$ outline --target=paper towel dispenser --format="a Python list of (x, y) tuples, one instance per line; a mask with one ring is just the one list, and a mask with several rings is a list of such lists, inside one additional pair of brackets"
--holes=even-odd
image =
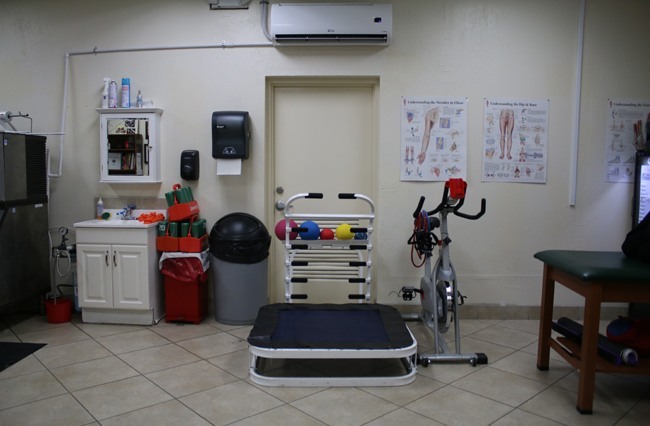
[(220, 111), (212, 113), (212, 157), (216, 159), (247, 159), (249, 155), (250, 123), (249, 113), (244, 111)]

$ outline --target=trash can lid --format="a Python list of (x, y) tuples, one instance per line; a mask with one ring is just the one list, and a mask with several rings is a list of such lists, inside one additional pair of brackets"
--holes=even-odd
[(219, 259), (234, 263), (257, 263), (268, 257), (271, 237), (263, 223), (250, 214), (238, 212), (229, 214), (221, 218), (213, 227), (210, 234), (210, 253)]
[(236, 212), (227, 215), (223, 217), (216, 222), (211, 231), (210, 238), (210, 243), (217, 243), (221, 240), (232, 241), (246, 241), (263, 240), (269, 237), (268, 231), (263, 223), (255, 217), (249, 214), (240, 212)]

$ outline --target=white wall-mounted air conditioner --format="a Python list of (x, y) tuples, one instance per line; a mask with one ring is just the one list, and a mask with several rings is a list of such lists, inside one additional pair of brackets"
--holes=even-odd
[(270, 32), (273, 41), (277, 46), (295, 45), (389, 45), (392, 37), (392, 4), (353, 3), (329, 3), (325, 4), (293, 3), (280, 3), (271, 5), (270, 22)]

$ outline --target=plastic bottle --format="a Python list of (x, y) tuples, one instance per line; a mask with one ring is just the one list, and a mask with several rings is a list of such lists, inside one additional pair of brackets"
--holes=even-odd
[(96, 218), (98, 219), (102, 219), (103, 212), (104, 208), (104, 204), (102, 199), (100, 197), (97, 203), (96, 208)]
[(141, 92), (141, 90), (138, 90), (137, 98), (136, 103), (137, 108), (142, 108), (143, 104), (143, 100)]
[(121, 107), (124, 108), (130, 108), (130, 79), (128, 78), (122, 78), (122, 82), (121, 103)]
[(109, 84), (108, 101), (108, 108), (117, 108), (117, 83), (113, 80), (111, 80)]
[(109, 86), (111, 79), (109, 78), (105, 78), (103, 79), (104, 83), (104, 88), (102, 94), (102, 102), (101, 107), (104, 108), (108, 108), (109, 87)]

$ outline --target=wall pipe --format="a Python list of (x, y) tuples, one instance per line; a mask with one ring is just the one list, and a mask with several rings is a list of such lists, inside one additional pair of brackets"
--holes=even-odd
[(579, 8), (578, 39), (576, 61), (576, 68), (574, 94), (574, 98), (573, 131), (571, 147), (571, 160), (569, 204), (571, 207), (575, 207), (576, 203), (577, 172), (578, 164), (578, 148), (579, 142), (580, 120), (581, 86), (584, 34), (585, 8), (585, 0), (581, 0)]
[[(67, 96), (69, 80), (69, 65), (70, 55), (66, 53), (64, 57), (64, 80), (63, 93), (62, 110), (60, 126), (60, 133), (61, 137), (59, 147), (59, 156), (58, 173), (52, 173), (48, 172), (48, 178), (58, 178), (62, 176), (63, 156), (63, 149), (65, 138), (65, 129), (67, 113)], [(49, 163), (48, 165), (48, 170), (50, 170)], [(48, 163), (49, 161), (49, 154), (48, 156)]]
[(66, 54), (70, 56), (90, 55), (114, 53), (124, 53), (135, 52), (156, 51), (181, 50), (225, 48), (242, 48), (247, 47), (251, 48), (260, 47), (272, 47), (273, 43), (226, 43), (225, 41), (220, 44), (194, 45), (164, 46), (153, 46), (129, 48), (99, 49), (95, 48), (89, 51), (70, 52)]
[(261, 9), (261, 25), (263, 33), (268, 40), (272, 42), (273, 38), (269, 32), (268, 27), (268, 8), (269, 2), (266, 0), (262, 0), (260, 1)]

